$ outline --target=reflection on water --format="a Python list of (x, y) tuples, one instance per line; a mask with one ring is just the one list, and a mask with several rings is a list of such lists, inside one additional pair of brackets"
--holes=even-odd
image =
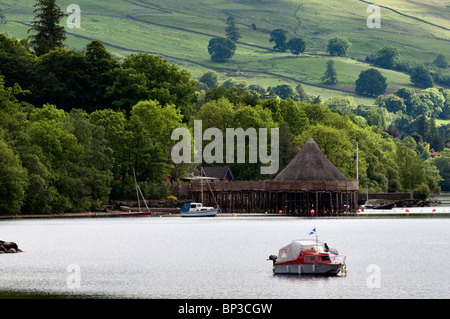
[[(1, 239), (15, 241), (24, 252), (19, 254), (5, 254), (0, 256), (0, 291), (12, 294), (16, 292), (43, 293), (49, 296), (83, 296), (107, 298), (261, 298), (450, 298), (450, 272), (448, 268), (450, 245), (449, 218), (346, 219), (304, 219), (284, 217), (272, 217), (188, 219), (168, 217), (164, 218), (98, 218), (11, 220), (0, 222)], [(278, 276), (272, 274), (272, 262), (265, 260), (293, 239), (307, 238), (313, 226), (318, 230), (319, 239), (338, 249), (340, 253), (347, 256), (348, 275), (339, 277)]]

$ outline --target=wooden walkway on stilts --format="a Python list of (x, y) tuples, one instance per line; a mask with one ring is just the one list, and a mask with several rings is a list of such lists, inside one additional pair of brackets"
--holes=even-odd
[(203, 201), (204, 205), (219, 205), (222, 211), (228, 213), (277, 213), (281, 210), (285, 214), (305, 216), (310, 216), (313, 209), (315, 216), (328, 216), (339, 215), (350, 212), (356, 212), (358, 205), (358, 181), (283, 181), (263, 180), (256, 181), (212, 182), (208, 183), (192, 182), (189, 186), (190, 197), (195, 201)]

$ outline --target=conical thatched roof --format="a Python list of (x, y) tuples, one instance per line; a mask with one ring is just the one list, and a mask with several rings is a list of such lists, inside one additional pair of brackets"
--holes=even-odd
[(288, 165), (276, 176), (275, 181), (347, 181), (346, 177), (327, 159), (313, 139), (311, 137), (305, 144), (300, 151)]

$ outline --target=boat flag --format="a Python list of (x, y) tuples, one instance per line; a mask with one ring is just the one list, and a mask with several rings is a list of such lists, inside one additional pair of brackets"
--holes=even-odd
[(314, 228), (310, 231), (309, 235), (312, 235), (316, 233), (316, 228)]

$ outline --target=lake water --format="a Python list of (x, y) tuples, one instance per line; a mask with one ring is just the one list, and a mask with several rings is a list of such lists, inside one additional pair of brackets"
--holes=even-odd
[[(16, 242), (24, 253), (0, 255), (0, 292), (21, 292), (43, 294), (81, 295), (104, 298), (198, 298), (202, 299), (219, 298), (278, 298), (450, 298), (450, 218), (332, 218), (326, 219), (279, 217), (243, 217), (189, 218), (173, 217), (117, 218), (80, 218), (5, 220), (0, 221), (0, 239)], [(265, 259), (271, 254), (277, 254), (279, 249), (294, 239), (307, 238), (310, 230), (316, 227), (320, 240), (347, 256), (348, 276), (328, 277), (276, 276), (272, 274), (272, 262)]]

